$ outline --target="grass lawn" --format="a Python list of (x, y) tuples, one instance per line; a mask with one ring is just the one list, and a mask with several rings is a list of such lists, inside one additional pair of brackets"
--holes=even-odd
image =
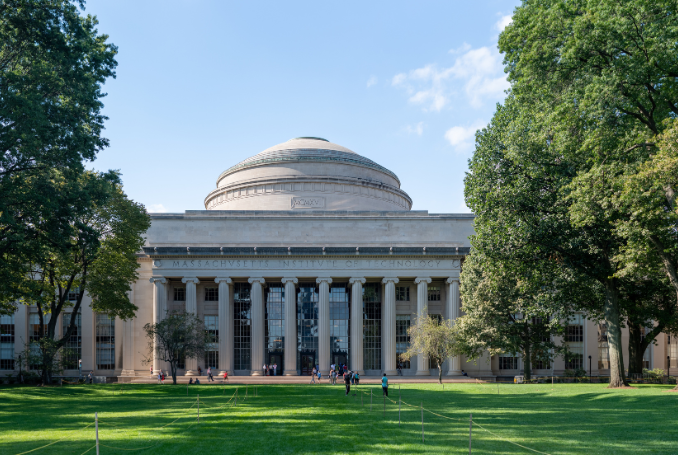
[[(65, 438), (32, 454), (69, 454), (94, 453), (94, 425), (94, 411), (99, 413), (100, 453), (218, 454), (343, 453), (377, 454), (388, 453), (468, 453), (469, 417), (497, 436), (473, 426), (473, 454), (535, 453), (507, 442), (503, 438), (548, 454), (594, 453), (601, 454), (678, 454), (678, 393), (665, 392), (673, 386), (641, 385), (632, 389), (610, 390), (599, 384), (562, 384), (548, 385), (445, 384), (444, 392), (438, 384), (405, 385), (401, 387), (402, 400), (415, 406), (402, 408), (402, 424), (398, 426), (398, 406), (387, 401), (385, 418), (381, 387), (362, 384), (362, 395), (345, 397), (342, 385), (258, 385), (258, 396), (254, 397), (252, 387), (239, 386), (238, 406), (225, 405), (236, 389), (235, 385), (209, 385), (191, 386), (188, 397), (186, 386), (125, 384), (121, 385), (88, 385), (45, 388), (0, 386), (0, 454), (19, 454)], [(421, 421), (420, 402), (427, 409), (455, 420), (424, 412), (425, 444), (421, 440)], [(200, 394), (200, 423), (196, 421), (196, 394)], [(391, 386), (390, 397), (398, 402), (398, 387)], [(372, 412), (369, 407), (370, 389), (374, 394)]]

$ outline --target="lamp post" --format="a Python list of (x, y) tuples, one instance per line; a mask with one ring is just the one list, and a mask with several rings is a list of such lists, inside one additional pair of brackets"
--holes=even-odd
[(591, 382), (592, 370), (592, 356), (590, 355), (588, 356), (589, 360), (589, 379)]

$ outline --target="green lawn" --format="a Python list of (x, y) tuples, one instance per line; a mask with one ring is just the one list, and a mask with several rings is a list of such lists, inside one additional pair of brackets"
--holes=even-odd
[[(380, 386), (359, 386), (365, 394), (346, 397), (340, 385), (258, 385), (258, 396), (253, 396), (253, 388), (240, 386), (238, 406), (225, 405), (236, 389), (236, 385), (192, 386), (187, 397), (186, 385), (121, 385), (65, 386), (61, 388), (0, 386), (0, 454), (21, 454), (61, 439), (65, 439), (31, 454), (80, 454), (93, 447), (95, 435), (93, 423), (95, 410), (99, 413), (100, 454), (144, 453), (177, 454), (208, 454), (353, 453), (368, 454), (397, 453), (468, 453), (469, 413), (473, 413), (474, 420), (497, 437), (475, 426), (473, 432), (473, 453), (536, 453), (506, 442), (503, 438), (548, 454), (585, 453), (613, 454), (678, 453), (678, 394), (665, 391), (672, 386), (645, 385), (623, 390), (607, 390), (604, 385), (586, 384), (528, 385), (462, 384), (441, 386), (430, 384), (405, 385), (401, 387), (402, 400), (417, 407), (402, 406), (402, 424), (398, 426), (398, 406), (387, 401), (385, 418)], [(456, 420), (451, 420), (424, 412), (426, 444), (421, 442), (421, 414), (418, 406), (423, 402), (424, 408)], [(197, 411), (196, 394), (200, 394), (200, 423), (196, 421)], [(397, 401), (399, 388), (392, 386), (390, 396)], [(374, 392), (373, 410), (369, 406), (369, 390)]]

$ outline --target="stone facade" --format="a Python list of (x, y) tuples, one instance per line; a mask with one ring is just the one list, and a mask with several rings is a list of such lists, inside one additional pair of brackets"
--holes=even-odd
[[(197, 315), (218, 338), (204, 359), (184, 359), (178, 374), (192, 375), (208, 367), (238, 375), (261, 375), (263, 364), (277, 363), (277, 374), (294, 375), (308, 374), (315, 363), (326, 374), (331, 363), (347, 363), (351, 369), (367, 374), (396, 374), (399, 353), (407, 347), (406, 330), (419, 312), (454, 320), (460, 316), (459, 278), (464, 258), (469, 252), (474, 216), (469, 214), (430, 214), (425, 211), (410, 211), (412, 202), (393, 172), (339, 145), (317, 138), (297, 138), (269, 149), (221, 173), (216, 188), (205, 198), (205, 210), (171, 214), (154, 214), (143, 251), (138, 253), (139, 279), (132, 286), (130, 298), (139, 309), (134, 320), (114, 322), (93, 313), (86, 299), (83, 305), (77, 343), (84, 372), (94, 371), (97, 376), (118, 376), (122, 381), (167, 367), (157, 357), (146, 363), (148, 342), (141, 328), (147, 323), (160, 321), (169, 311), (186, 311)], [(605, 340), (597, 324), (581, 319), (581, 337), (576, 330), (570, 344), (581, 356), (577, 365), (589, 370), (589, 355), (593, 374), (605, 373)], [(475, 377), (510, 376), (521, 373), (521, 360), (485, 356), (473, 364), (462, 357), (449, 359), (444, 366), (446, 376), (459, 376), (462, 370)], [(33, 308), (21, 306), (15, 316), (2, 318), (3, 332), (11, 325), (14, 337), (2, 336), (3, 358), (20, 352), (23, 340), (29, 340)], [(672, 356), (672, 368), (678, 361), (678, 343), (662, 334), (648, 353), (648, 367), (666, 368), (666, 356)], [(426, 376), (438, 373), (423, 356), (404, 365), (403, 374)], [(559, 358), (552, 366), (542, 364), (535, 374), (562, 373), (567, 365)], [(0, 367), (15, 368), (6, 361)]]

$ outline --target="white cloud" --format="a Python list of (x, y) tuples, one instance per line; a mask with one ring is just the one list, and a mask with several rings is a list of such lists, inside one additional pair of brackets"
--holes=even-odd
[(164, 213), (169, 211), (164, 207), (164, 205), (163, 204), (152, 204), (147, 206), (147, 211), (150, 213)]
[(415, 125), (408, 125), (405, 127), (405, 131), (409, 134), (415, 134), (419, 136), (423, 135), (423, 131), (424, 123), (420, 122)]
[(367, 86), (368, 88), (378, 83), (378, 78), (375, 76), (373, 75), (368, 79), (367, 84)]
[(450, 103), (452, 97), (461, 92), (465, 94), (470, 105), (475, 108), (481, 107), (488, 98), (495, 102), (499, 98), (503, 98), (503, 92), (508, 88), (509, 84), (503, 71), (502, 58), (496, 49), (487, 47), (472, 49), (467, 44), (458, 49), (462, 54), (456, 57), (454, 64), (447, 68), (441, 68), (433, 64), (395, 75), (392, 80), (392, 86), (405, 90), (409, 97), (408, 100), (413, 104), (422, 106), (425, 111), (440, 111)]
[(500, 18), (495, 24), (495, 29), (500, 32), (502, 32), (506, 27), (507, 26), (512, 23), (512, 15), (505, 15)]
[(486, 126), (486, 122), (478, 120), (469, 126), (455, 126), (447, 130), (444, 136), (452, 146), (457, 153), (465, 153), (471, 151), (474, 145), (475, 134), (477, 130)]
[(455, 49), (452, 49), (448, 52), (451, 54), (458, 54), (469, 50), (473, 47), (471, 45), (465, 42), (460, 47)]

